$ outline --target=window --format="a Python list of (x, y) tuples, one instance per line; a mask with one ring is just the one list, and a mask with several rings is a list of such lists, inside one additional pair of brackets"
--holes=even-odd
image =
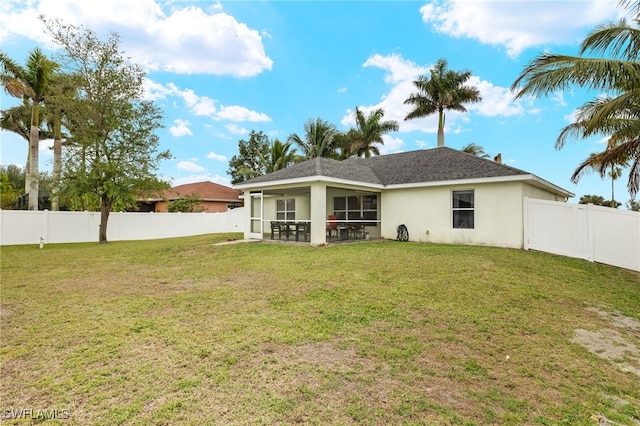
[(452, 191), (452, 198), (453, 228), (461, 228), (474, 229), (474, 190), (465, 190), (463, 191)]
[(276, 219), (282, 221), (295, 221), (295, 199), (281, 199), (276, 201)]
[(363, 225), (374, 226), (377, 224), (377, 195), (358, 195), (360, 196), (334, 197), (334, 214), (339, 221), (348, 221), (371, 220), (372, 222), (363, 223)]

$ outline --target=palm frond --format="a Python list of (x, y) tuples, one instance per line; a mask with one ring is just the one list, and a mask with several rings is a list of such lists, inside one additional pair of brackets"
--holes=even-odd
[(511, 90), (516, 91), (515, 100), (527, 95), (533, 95), (544, 96), (560, 90), (566, 90), (573, 84), (590, 89), (609, 91), (629, 86), (640, 87), (640, 63), (604, 58), (585, 58), (573, 56), (549, 54), (544, 53), (538, 56), (531, 61), (511, 86)]
[(625, 19), (622, 19), (618, 22), (609, 22), (598, 27), (593, 31), (583, 40), (579, 54), (581, 56), (588, 52), (603, 55), (610, 55), (616, 58), (632, 61), (637, 60), (640, 52), (640, 29), (628, 25)]

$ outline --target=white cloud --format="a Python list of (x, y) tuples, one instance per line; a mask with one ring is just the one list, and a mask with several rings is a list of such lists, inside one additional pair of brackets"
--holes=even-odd
[(384, 78), (384, 81), (391, 84), (414, 80), (418, 75), (427, 74), (430, 68), (419, 66), (410, 61), (406, 60), (399, 54), (393, 54), (385, 56), (378, 54), (376, 54), (366, 60), (362, 67), (373, 67), (388, 71)]
[(482, 98), (481, 102), (474, 104), (469, 104), (466, 106), (468, 110), (475, 110), (481, 115), (492, 117), (497, 116), (505, 116), (520, 115), (524, 113), (524, 109), (520, 102), (513, 102), (514, 96), (510, 89), (504, 87), (496, 86), (489, 82), (481, 80), (478, 76), (473, 76), (468, 80), (467, 84), (471, 86), (475, 86), (480, 92)]
[(48, 36), (36, 16), (43, 14), (49, 19), (59, 18), (66, 24), (85, 25), (103, 36), (110, 32), (116, 32), (122, 36), (122, 47), (136, 62), (153, 70), (160, 70), (184, 74), (202, 74), (231, 75), (241, 77), (253, 76), (271, 69), (273, 62), (265, 53), (261, 33), (221, 11), (220, 2), (210, 8), (208, 13), (198, 6), (180, 7), (180, 3), (172, 2), (162, 3), (151, 0), (113, 0), (105, 1), (67, 0), (41, 0), (28, 2), (6, 1), (0, 7), (0, 43), (14, 36), (23, 36), (40, 43), (48, 43)]
[(189, 122), (185, 120), (177, 119), (173, 122), (177, 124), (169, 128), (170, 133), (174, 136), (178, 137), (191, 135), (193, 134), (189, 127)]
[(218, 161), (226, 162), (227, 160), (227, 159), (224, 155), (218, 154), (212, 151), (206, 155), (207, 158)]
[(180, 170), (184, 170), (190, 172), (201, 172), (206, 170), (205, 168), (191, 161), (179, 161), (176, 166), (176, 168)]
[[(428, 133), (436, 133), (438, 118), (436, 114), (427, 117), (405, 121), (404, 119), (413, 107), (403, 103), (416, 89), (413, 83), (419, 75), (428, 75), (429, 71), (428, 67), (419, 66), (412, 62), (404, 59), (401, 55), (395, 54), (384, 56), (377, 54), (364, 61), (363, 67), (373, 67), (385, 70), (384, 81), (390, 85), (389, 91), (382, 96), (382, 100), (377, 104), (359, 107), (366, 114), (380, 107), (385, 111), (384, 120), (397, 120), (401, 132), (421, 131)], [(483, 99), (480, 103), (466, 105), (467, 109), (480, 115), (491, 116), (509, 116), (523, 114), (525, 110), (520, 101), (514, 102), (510, 89), (494, 85), (490, 82), (483, 80), (476, 76), (472, 76), (467, 83), (478, 88)], [(446, 111), (447, 132), (455, 133), (462, 131), (461, 124), (469, 121), (469, 114), (453, 111)], [(344, 126), (353, 126), (355, 122), (352, 110), (347, 110), (341, 121)]]
[(237, 124), (232, 123), (230, 124), (225, 125), (225, 128), (231, 133), (237, 135), (245, 135), (249, 133), (247, 129), (237, 125)]
[(241, 122), (243, 121), (258, 122), (270, 122), (271, 118), (265, 114), (256, 112), (244, 107), (240, 106), (225, 106), (221, 108), (221, 110), (212, 117), (216, 120), (225, 120)]
[(555, 93), (551, 96), (551, 98), (557, 105), (562, 106), (566, 106), (567, 104), (565, 100), (564, 99), (564, 92), (560, 91)]
[(404, 141), (399, 138), (395, 138), (388, 135), (383, 135), (383, 139), (384, 145), (377, 145), (381, 154), (381, 155), (394, 153), (401, 152), (404, 145)]
[(192, 89), (182, 89), (178, 87), (173, 83), (169, 83), (166, 85), (159, 84), (147, 79), (144, 84), (146, 97), (151, 100), (155, 100), (166, 99), (170, 97), (180, 98), (193, 114), (197, 116), (206, 116), (216, 121), (255, 122), (269, 122), (273, 120), (266, 114), (252, 110), (243, 106), (234, 105), (230, 106), (217, 106), (217, 100), (204, 96), (197, 95)]
[(198, 116), (214, 116), (216, 113), (215, 100), (205, 96), (196, 95), (192, 89), (179, 90), (176, 86), (170, 84), (169, 87), (175, 87), (174, 94), (183, 99), (187, 107), (189, 107), (194, 114)]
[(428, 142), (424, 140), (416, 140), (415, 143), (419, 148), (424, 148), (428, 146), (429, 146), (429, 142)]
[(337, 93), (347, 93), (347, 87), (342, 87), (337, 90)]
[(583, 40), (585, 29), (590, 29), (608, 19), (615, 19), (621, 13), (615, 1), (590, 0), (570, 1), (548, 1), (532, 6), (532, 1), (449, 0), (428, 2), (420, 10), (424, 22), (432, 25), (436, 31), (455, 37), (464, 37), (478, 40), (482, 43), (503, 46), (511, 57), (516, 57), (525, 49), (550, 43), (573, 43)]

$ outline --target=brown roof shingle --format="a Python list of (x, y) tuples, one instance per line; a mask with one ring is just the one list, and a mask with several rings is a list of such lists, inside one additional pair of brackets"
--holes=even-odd
[(241, 192), (232, 188), (208, 181), (193, 183), (179, 185), (167, 190), (162, 193), (162, 197), (171, 200), (179, 199), (188, 195), (197, 194), (201, 197), (203, 201), (240, 201), (239, 196)]

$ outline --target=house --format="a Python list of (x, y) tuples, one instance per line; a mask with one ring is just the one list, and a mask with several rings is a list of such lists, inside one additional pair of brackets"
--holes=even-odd
[[(302, 228), (292, 225), (309, 224), (304, 240), (318, 246), (335, 239), (368, 238), (396, 239), (398, 225), (405, 225), (409, 234), (409, 240), (440, 243), (483, 245), (523, 248), (523, 201), (525, 197), (559, 201), (565, 201), (574, 194), (532, 174), (512, 167), (446, 147), (435, 148), (366, 158), (353, 158), (341, 161), (317, 157), (238, 184), (233, 187), (244, 192), (245, 208), (245, 238), (276, 238), (283, 232), (280, 225), (286, 224), (286, 237), (296, 235)], [(276, 224), (275, 235), (271, 231), (271, 223)]]
[(169, 202), (181, 199), (190, 195), (196, 195), (201, 198), (201, 202), (198, 207), (199, 211), (212, 213), (217, 212), (225, 212), (230, 209), (243, 206), (243, 201), (240, 197), (240, 192), (229, 187), (208, 181), (180, 185), (164, 191), (158, 196), (139, 201), (139, 211), (168, 212)]

